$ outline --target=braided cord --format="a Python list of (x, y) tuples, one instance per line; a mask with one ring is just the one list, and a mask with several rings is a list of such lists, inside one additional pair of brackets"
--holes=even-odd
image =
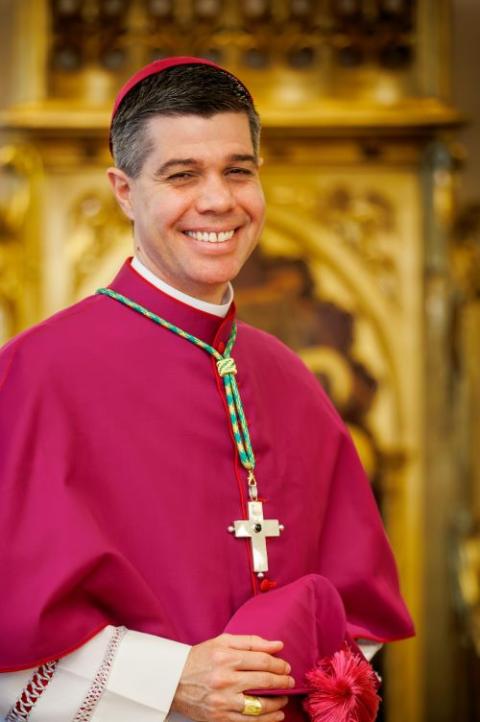
[(218, 352), (215, 348), (164, 319), (128, 298), (108, 288), (97, 289), (97, 294), (105, 295), (121, 303), (205, 351), (215, 358), (218, 372), (223, 381), (225, 395), (227, 403), (230, 421), (237, 450), (242, 466), (251, 473), (255, 468), (255, 458), (249, 434), (248, 426), (235, 376), (237, 372), (235, 362), (231, 355), (237, 333), (237, 328), (234, 322), (232, 330), (223, 355)]

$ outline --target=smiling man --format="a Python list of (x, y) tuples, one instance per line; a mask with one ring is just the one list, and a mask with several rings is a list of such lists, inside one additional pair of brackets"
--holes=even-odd
[[(367, 657), (383, 642), (411, 635), (412, 626), (399, 592), (395, 566), (370, 489), (347, 432), (315, 378), (292, 352), (268, 335), (236, 321), (231, 283), (259, 241), (264, 221), (264, 199), (259, 177), (259, 121), (249, 92), (237, 78), (207, 60), (171, 57), (142, 68), (119, 92), (112, 117), (111, 144), (115, 164), (107, 173), (120, 207), (133, 224), (134, 258), (127, 260), (110, 286), (12, 340), (0, 354), (0, 535), (9, 542), (0, 548), (0, 712), (8, 721), (162, 722), (165, 718), (203, 722), (240, 722), (252, 714), (265, 722), (302, 720), (311, 666), (342, 659), (355, 671), (365, 664), (357, 643)], [(368, 699), (361, 719), (374, 719), (377, 702), (375, 676), (361, 670)], [(351, 706), (336, 719), (350, 720)], [(317, 701), (308, 703), (319, 721)]]
[(239, 112), (221, 112), (209, 117), (186, 115), (176, 118), (157, 116), (146, 121), (144, 132), (150, 151), (138, 175), (128, 175), (129, 164), (109, 170), (109, 177), (120, 206), (133, 223), (137, 258), (158, 277), (184, 293), (211, 303), (221, 303), (229, 283), (238, 273), (258, 242), (264, 219), (264, 200), (258, 173), (259, 160), (254, 150), (247, 115)]

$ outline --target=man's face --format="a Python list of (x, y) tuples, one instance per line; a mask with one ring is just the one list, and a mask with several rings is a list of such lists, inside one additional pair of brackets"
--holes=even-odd
[(216, 303), (221, 302), (228, 282), (236, 276), (256, 245), (264, 224), (264, 198), (258, 175), (258, 163), (254, 153), (247, 116), (243, 113), (225, 112), (208, 118), (192, 115), (176, 117), (156, 116), (149, 121), (146, 130), (154, 144), (138, 177), (133, 180), (119, 169), (109, 169), (109, 176), (117, 198), (126, 215), (134, 222), (134, 236), (138, 257), (158, 276), (174, 287), (192, 296)]

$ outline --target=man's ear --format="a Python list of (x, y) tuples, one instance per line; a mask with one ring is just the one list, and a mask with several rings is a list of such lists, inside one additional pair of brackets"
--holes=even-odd
[(133, 180), (123, 171), (121, 169), (114, 167), (107, 168), (107, 175), (118, 203), (125, 214), (132, 222), (134, 218), (131, 198), (132, 186)]

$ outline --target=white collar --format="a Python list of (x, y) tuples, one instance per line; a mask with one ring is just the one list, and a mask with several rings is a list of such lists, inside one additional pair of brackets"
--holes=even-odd
[(229, 282), (226, 293), (226, 301), (221, 304), (215, 304), (201, 300), (186, 294), (173, 287), (158, 277), (149, 269), (135, 256), (131, 262), (132, 268), (140, 275), (161, 291), (170, 296), (194, 308), (211, 314), (221, 318), (225, 318), (233, 300), (233, 287)]

